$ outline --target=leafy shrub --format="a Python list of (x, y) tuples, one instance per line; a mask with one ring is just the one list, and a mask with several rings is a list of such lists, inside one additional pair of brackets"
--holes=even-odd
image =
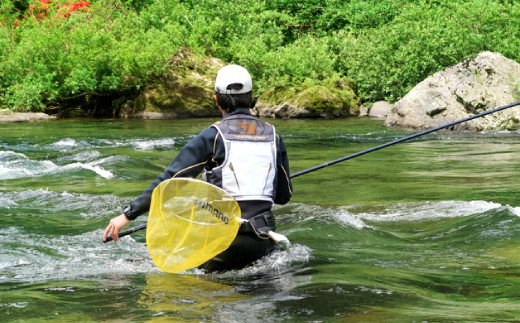
[(39, 21), (33, 12), (24, 21), (23, 29), (12, 34), (16, 41), (10, 42), (11, 50), (0, 63), (0, 82), (3, 94), (2, 103), (18, 110), (40, 110), (48, 106), (79, 98), (86, 104), (94, 97), (115, 96), (120, 93), (136, 90), (166, 68), (167, 59), (179, 49), (171, 38), (179, 35), (167, 28), (163, 30), (142, 27), (148, 23), (143, 22), (135, 12), (129, 12), (118, 6), (116, 1), (100, 1), (93, 5), (91, 11), (59, 17), (51, 22), (49, 17), (55, 17), (55, 12), (46, 12), (47, 16)]
[(237, 57), (239, 62), (247, 66), (257, 65), (256, 71), (258, 80), (257, 85), (258, 90), (261, 92), (271, 87), (278, 87), (295, 86), (300, 87), (323, 83), (326, 79), (334, 77), (336, 74), (334, 68), (334, 57), (329, 50), (325, 39), (317, 39), (310, 36), (305, 36), (290, 44), (278, 48), (265, 53), (260, 57), (251, 52), (243, 53)]
[(358, 35), (343, 31), (336, 32), (331, 38), (331, 44), (338, 56), (337, 69), (350, 78), (358, 87), (360, 96), (366, 101), (373, 101), (383, 99), (394, 101), (398, 100), (414, 86), (428, 76), (448, 66), (487, 50), (499, 52), (518, 61), (520, 57), (518, 37), (512, 35), (520, 29), (518, 4), (515, 11), (510, 5), (497, 3), (492, 1), (462, 1), (433, 4), (427, 0), (404, 6), (401, 14), (390, 23), (386, 24), (380, 28), (372, 29)]

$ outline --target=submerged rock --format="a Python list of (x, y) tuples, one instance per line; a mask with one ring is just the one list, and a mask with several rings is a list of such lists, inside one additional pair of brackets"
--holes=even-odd
[[(485, 52), (434, 74), (420, 83), (395, 104), (390, 114), (385, 121), (385, 126), (394, 126), (416, 128), (433, 128), (480, 113), (516, 102), (520, 97), (520, 64), (498, 53)], [(482, 130), (501, 129), (514, 130), (520, 128), (520, 108), (512, 108), (503, 111), (469, 121), (454, 127), (459, 130)]]

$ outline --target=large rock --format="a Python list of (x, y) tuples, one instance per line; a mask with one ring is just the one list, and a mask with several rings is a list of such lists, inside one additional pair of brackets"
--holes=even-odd
[[(452, 122), (473, 115), (518, 101), (520, 94), (520, 64), (498, 53), (484, 52), (476, 56), (434, 74), (417, 85), (399, 101), (395, 103), (392, 111), (385, 121), (385, 126), (394, 126), (414, 128), (432, 128)], [(520, 128), (520, 108), (512, 108), (460, 124), (453, 128), (459, 130), (479, 130), (502, 129), (512, 130)]]
[(346, 81), (336, 81), (321, 85), (315, 85), (304, 88), (293, 88), (293, 87), (269, 89), (260, 95), (258, 102), (252, 110), (252, 113), (258, 116), (266, 118), (280, 118), (284, 119), (295, 118), (335, 118), (349, 116), (354, 116), (359, 114), (359, 101), (351, 85)]
[(37, 113), (29, 112), (14, 112), (8, 109), (0, 109), (0, 124), (6, 123), (23, 122), (47, 121), (56, 119), (58, 117), (39, 112)]
[(257, 116), (261, 118), (279, 118), (283, 119), (296, 118), (309, 118), (317, 116), (307, 109), (298, 107), (290, 103), (286, 102), (279, 104), (270, 104), (261, 102), (257, 102), (255, 106), (252, 110), (252, 114)]
[(390, 114), (392, 106), (389, 102), (385, 101), (376, 101), (370, 109), (368, 113), (368, 116), (374, 118), (378, 118), (383, 119), (387, 117)]
[(161, 119), (172, 119), (198, 117), (212, 117), (222, 115), (216, 108), (214, 98), (214, 81), (218, 70), (225, 65), (221, 60), (208, 57), (201, 59), (185, 50), (176, 54), (170, 61), (171, 69), (164, 73), (162, 77), (144, 89), (135, 100), (129, 100), (121, 105), (120, 116), (128, 118)]

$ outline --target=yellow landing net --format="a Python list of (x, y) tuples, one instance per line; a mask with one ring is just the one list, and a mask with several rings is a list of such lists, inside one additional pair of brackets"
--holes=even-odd
[(241, 212), (238, 204), (231, 196), (221, 189), (215, 186), (199, 180), (184, 178), (178, 178), (165, 181), (158, 185), (153, 192), (146, 233), (146, 240), (151, 257), (157, 266), (165, 272), (173, 273), (197, 267), (227, 249), (236, 236), (240, 225)]

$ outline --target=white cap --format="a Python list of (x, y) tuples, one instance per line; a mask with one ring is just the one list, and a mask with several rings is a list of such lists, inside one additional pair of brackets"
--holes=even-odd
[[(227, 65), (218, 71), (215, 83), (215, 92), (222, 94), (241, 94), (250, 92), (252, 89), (252, 80), (250, 75), (247, 70), (243, 67), (238, 65)], [(237, 85), (235, 86), (229, 86), (231, 85)]]

